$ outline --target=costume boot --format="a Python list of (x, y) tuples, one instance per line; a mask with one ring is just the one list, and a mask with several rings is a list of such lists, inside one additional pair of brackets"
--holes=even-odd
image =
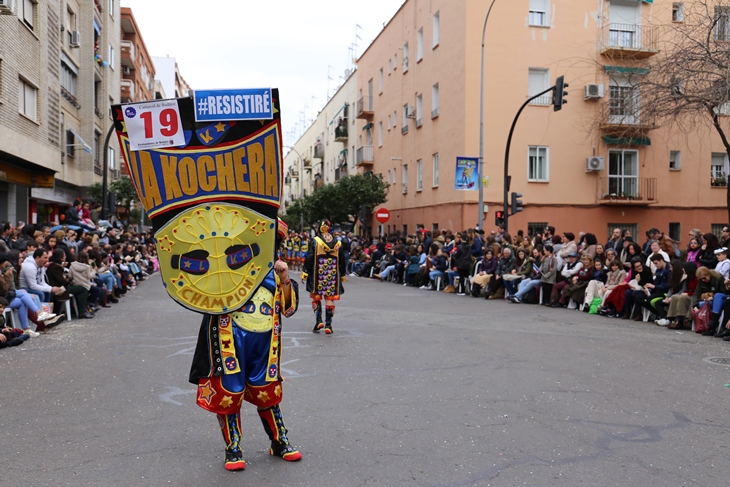
[(290, 461), (297, 461), (301, 459), (302, 455), (297, 449), (290, 445), (286, 435), (288, 431), (284, 425), (282, 413), (279, 404), (269, 408), (257, 411), (261, 418), (264, 428), (271, 441), (271, 446), (269, 451), (270, 455), (279, 456), (285, 460)]
[(714, 336), (718, 329), (720, 314), (712, 312), (711, 315), (710, 320), (708, 324), (708, 330), (702, 333), (703, 336)]
[(330, 306), (326, 306), (325, 315), (325, 334), (329, 335), (333, 333), (332, 324), (332, 319), (334, 315), (335, 307), (334, 305)]
[(319, 333), (319, 330), (323, 328), (324, 324), (322, 318), (322, 305), (321, 301), (313, 301), (312, 306), (315, 316), (315, 323), (314, 327), (312, 331), (315, 333)]
[(234, 414), (224, 415), (218, 414), (217, 416), (226, 445), (225, 453), (224, 466), (225, 470), (235, 471), (245, 469), (246, 464), (242, 457), (242, 451), (239, 443), (241, 438), (240, 427), (240, 412)]

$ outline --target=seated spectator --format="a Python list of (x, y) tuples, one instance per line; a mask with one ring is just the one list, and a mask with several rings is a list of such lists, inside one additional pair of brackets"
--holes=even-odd
[(560, 249), (557, 253), (558, 257), (565, 261), (567, 257), (571, 254), (575, 253), (577, 257), (578, 248), (575, 240), (575, 235), (571, 232), (564, 232), (562, 236), (562, 245)]
[[(681, 287), (679, 291), (672, 294), (669, 304), (669, 308), (667, 312), (667, 320), (672, 322), (668, 326), (669, 329), (680, 330), (685, 328), (685, 320), (691, 329), (691, 323), (692, 317), (691, 313), (693, 296), (697, 288), (698, 282), (696, 275), (697, 267), (694, 262), (685, 262), (682, 267)], [(725, 303), (730, 303), (727, 299)]]
[[(428, 260), (431, 264), (431, 269), (428, 274), (428, 283), (420, 287), (420, 289), (434, 290), (437, 286), (436, 279), (444, 276), (448, 268), (448, 263), (442, 249), (438, 248), (435, 257), (429, 257)], [(432, 244), (434, 247), (436, 244)]]
[(3, 348), (21, 345), (26, 340), (31, 337), (19, 329), (14, 329), (6, 326), (5, 318), (3, 313), (9, 302), (4, 298), (0, 296), (0, 348)]
[(595, 260), (597, 253), (596, 248), (598, 244), (597, 238), (594, 234), (590, 233), (586, 233), (583, 238), (584, 240), (584, 246), (582, 250), (582, 254), (586, 254), (590, 257), (591, 263)]
[(654, 322), (660, 326), (667, 326), (673, 321), (668, 318), (668, 308), (675, 294), (679, 294), (683, 292), (683, 286), (686, 282), (686, 275), (684, 271), (682, 261), (678, 259), (673, 259), (670, 264), (671, 268), (671, 273), (669, 282), (668, 291), (665, 298), (654, 303), (657, 318)]
[[(589, 312), (594, 298), (598, 298), (602, 305), (602, 297), (600, 293), (607, 280), (607, 275), (604, 266), (599, 257), (596, 258), (593, 263), (591, 279), (589, 281), (585, 291), (583, 303), (585, 312)], [(601, 306), (598, 304), (597, 308)]]
[(727, 255), (728, 249), (723, 247), (714, 251), (714, 253), (718, 261), (718, 262), (714, 270), (718, 272), (722, 275), (724, 279), (730, 278), (730, 262)]
[[(496, 271), (490, 280), (487, 288), (486, 299), (496, 299), (500, 297), (499, 292), (504, 292), (504, 275), (511, 274), (515, 267), (516, 258), (513, 254), (511, 247), (506, 246), (502, 252), (502, 256), (499, 261)], [(502, 235), (504, 240), (504, 236), (509, 234), (505, 233)]]
[[(727, 294), (727, 289), (723, 277), (717, 272), (704, 267), (697, 268), (696, 275), (698, 279), (698, 286), (692, 298), (692, 308), (698, 310), (705, 301), (713, 302), (715, 294), (720, 293)], [(702, 334), (705, 336), (711, 336), (717, 333), (717, 329), (719, 324), (719, 314), (713, 311), (708, 326), (708, 330)]]
[(606, 300), (611, 292), (618, 286), (625, 281), (627, 275), (622, 264), (618, 259), (615, 259), (608, 263), (610, 269), (606, 275), (604, 281), (591, 281), (586, 289), (586, 294), (584, 304), (591, 305), (593, 298), (598, 297), (602, 299), (600, 313), (605, 315), (611, 312), (604, 308)]
[(651, 242), (650, 247), (650, 255), (646, 260), (645, 267), (650, 267), (652, 274), (656, 274), (657, 268), (652, 259), (654, 255), (661, 255), (664, 259), (666, 264), (669, 264), (670, 260), (669, 254), (661, 250), (659, 242), (655, 240)]
[(72, 262), (69, 268), (69, 277), (73, 285), (83, 287), (88, 293), (88, 297), (86, 309), (90, 314), (100, 309), (99, 303), (102, 292), (96, 284), (91, 281), (95, 278), (95, 273), (89, 263), (88, 254), (84, 252), (80, 252), (76, 258), (76, 261)]
[[(626, 246), (620, 257), (620, 258), (624, 265), (627, 270), (633, 269), (633, 263), (632, 263), (635, 258), (642, 258), (642, 254), (641, 247), (636, 243), (627, 239)], [(642, 268), (644, 267), (642, 264)]]
[(533, 271), (533, 262), (525, 248), (518, 248), (516, 252), (515, 266), (509, 275), (503, 275), (506, 297), (508, 300), (516, 294), (519, 284), (525, 279), (530, 279)]
[[(473, 254), (469, 244), (467, 234), (459, 233), (455, 240), (455, 244), (458, 246), (452, 258), (452, 264), (458, 273), (459, 281), (459, 285), (457, 294), (461, 296), (465, 295), (467, 289), (471, 266), (471, 261)], [(475, 236), (476, 241), (480, 239)], [(481, 250), (481, 242), (479, 246)]]
[(406, 266), (405, 280), (404, 284), (410, 286), (415, 285), (415, 281), (421, 262), (421, 257), (426, 258), (424, 253), (419, 253), (419, 251), (422, 251), (422, 246), (420, 243), (418, 247), (412, 246), (411, 249), (407, 267)]
[(647, 295), (647, 290), (650, 290), (646, 286), (653, 283), (654, 279), (650, 269), (644, 266), (640, 257), (635, 257), (632, 263), (634, 273), (632, 282), (630, 284), (630, 289), (626, 290), (624, 298), (624, 312), (621, 319), (632, 319), (635, 321), (643, 321), (641, 307)]
[(708, 269), (714, 269), (717, 265), (717, 258), (714, 253), (714, 251), (720, 248), (718, 238), (712, 233), (704, 233), (703, 238), (704, 242), (701, 247), (701, 252), (698, 258), (699, 263), (701, 267), (705, 267)]
[(595, 255), (594, 260), (599, 259), (604, 266), (605, 267), (606, 258), (604, 245), (599, 243), (597, 243), (595, 249)]
[(584, 302), (585, 290), (593, 274), (593, 268), (592, 261), (589, 254), (585, 254), (581, 257), (580, 266), (577, 272), (572, 275), (564, 288), (558, 301), (553, 307), (567, 306), (569, 302), (580, 303)]
[(697, 266), (699, 266), (699, 256), (701, 255), (702, 251), (698, 238), (691, 238), (688, 244), (686, 252), (686, 257), (685, 261), (694, 263)]
[(20, 287), (30, 293), (37, 295), (42, 302), (50, 302), (51, 298), (51, 294), (55, 294), (59, 292), (60, 288), (48, 285), (45, 280), (45, 275), (46, 271), (45, 266), (48, 261), (48, 255), (46, 251), (42, 249), (36, 249), (31, 256), (25, 259), (22, 264), (19, 279)]
[(78, 308), (79, 318), (90, 319), (94, 317), (93, 313), (89, 312), (87, 308), (87, 301), (89, 292), (87, 288), (81, 285), (72, 283), (71, 279), (65, 275), (64, 265), (66, 261), (65, 253), (58, 248), (51, 256), (47, 272), (48, 283), (64, 289), (63, 293), (56, 295), (54, 301), (54, 311), (60, 312), (62, 303), (70, 298), (70, 294), (74, 294)]
[[(29, 318), (37, 327), (37, 331), (44, 331), (46, 326), (45, 321), (52, 323), (56, 315), (49, 313), (43, 311), (39, 301), (34, 300), (34, 296), (23, 290), (17, 289), (15, 283), (16, 270), (11, 261), (5, 260), (5, 256), (0, 256), (0, 297), (4, 297), (9, 304), (5, 305), (11, 309), (17, 309), (22, 332), (32, 336), (38, 336), (38, 333), (31, 330), (28, 323)], [(17, 260), (18, 256), (16, 249), (6, 255)]]
[(492, 277), (495, 273), (500, 260), (495, 257), (491, 248), (487, 247), (484, 255), (479, 266), (479, 272), (473, 277), (471, 293), (473, 297), (479, 297), (482, 290), (486, 288)]
[[(610, 269), (610, 263), (614, 261), (614, 260), (618, 260), (618, 253), (613, 249), (606, 249), (605, 254), (601, 260), (604, 264), (604, 268), (607, 273)], [(623, 263), (622, 266), (623, 269)]]
[(389, 254), (387, 266), (380, 274), (376, 274), (372, 277), (382, 280), (380, 281), (387, 279), (391, 273), (396, 272), (399, 281), (399, 276), (397, 272), (399, 266), (407, 261), (407, 256), (404, 249), (403, 245), (398, 245), (397, 247), (393, 248)]
[(663, 255), (656, 253), (650, 257), (652, 262), (656, 268), (653, 278), (653, 282), (644, 284), (646, 295), (642, 302), (642, 306), (662, 319), (666, 317), (663, 313), (663, 308), (655, 306), (655, 304), (666, 298), (668, 292), (670, 287), (671, 271), (668, 264)]
[(561, 272), (563, 278), (562, 282), (558, 282), (553, 286), (550, 301), (552, 307), (561, 307), (564, 305), (559, 301), (562, 299), (563, 291), (567, 286), (573, 284), (573, 277), (577, 275), (582, 269), (582, 262), (578, 261), (578, 254), (575, 252), (571, 252), (565, 256), (565, 262)]
[(542, 244), (538, 244), (538, 247), (533, 249), (532, 258), (532, 272), (529, 278), (523, 279), (518, 285), (517, 291), (510, 299), (508, 296), (508, 300), (514, 303), (518, 303), (522, 302), (530, 291), (540, 286), (542, 279), (541, 267), (542, 261)]

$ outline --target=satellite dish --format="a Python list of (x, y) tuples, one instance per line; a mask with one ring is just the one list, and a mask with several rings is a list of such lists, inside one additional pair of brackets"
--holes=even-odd
[(345, 74), (345, 78), (347, 78), (351, 75), (352, 71), (351, 69), (345, 69), (344, 74)]

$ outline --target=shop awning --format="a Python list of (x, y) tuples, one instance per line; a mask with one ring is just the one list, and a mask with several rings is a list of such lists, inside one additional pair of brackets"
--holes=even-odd
[(645, 75), (649, 73), (649, 68), (626, 67), (624, 66), (609, 66), (607, 65), (603, 67), (608, 74), (630, 74)]
[(373, 127), (373, 123), (371, 121), (364, 126), (362, 130), (364, 131), (369, 129)]
[(607, 136), (603, 136), (603, 140), (606, 145), (627, 146), (651, 146), (651, 141), (649, 137), (622, 137), (606, 135)]
[(329, 123), (328, 125), (332, 125), (333, 123), (337, 118), (340, 113), (344, 110), (345, 110), (348, 105), (345, 103), (338, 111), (333, 117), (333, 118)]

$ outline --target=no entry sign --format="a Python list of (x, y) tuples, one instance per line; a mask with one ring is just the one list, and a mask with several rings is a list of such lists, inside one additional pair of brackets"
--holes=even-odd
[(386, 209), (382, 208), (377, 210), (375, 216), (379, 223), (385, 223), (389, 220), (390, 216), (390, 212)]

